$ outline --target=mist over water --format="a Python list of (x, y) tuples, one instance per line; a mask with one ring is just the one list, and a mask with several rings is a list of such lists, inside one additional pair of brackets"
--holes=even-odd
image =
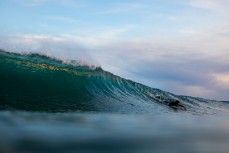
[[(28, 54), (24, 55), (0, 51), (0, 148), (0, 152), (29, 152), (74, 152), (78, 151), (83, 152), (192, 152), (228, 152), (229, 123), (226, 119), (229, 111), (229, 103), (225, 102), (185, 96), (180, 96), (157, 89), (151, 88), (146, 86), (117, 76), (105, 71), (100, 67), (93, 66), (75, 61), (65, 61), (38, 54)], [(157, 95), (162, 97), (167, 101), (178, 100), (187, 110), (171, 107), (165, 103), (157, 99)]]

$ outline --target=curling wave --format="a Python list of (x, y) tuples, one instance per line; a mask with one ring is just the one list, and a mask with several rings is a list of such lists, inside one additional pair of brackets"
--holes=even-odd
[(202, 99), (185, 96), (179, 96), (143, 85), (117, 76), (105, 71), (100, 67), (88, 66), (75, 62), (65, 63), (62, 61), (38, 54), (29, 54), (25, 55), (0, 51), (0, 110), (21, 110), (34, 111), (57, 112), (72, 112), (79, 111), (86, 112), (90, 111), (95, 112), (111, 112), (134, 113), (150, 113), (154, 112), (158, 113), (165, 112), (170, 112), (177, 109), (170, 107), (157, 98), (158, 95), (169, 101), (170, 100), (179, 100), (183, 106), (187, 108), (187, 112), (202, 113), (213, 113), (221, 111), (227, 111), (229, 107), (228, 103)]

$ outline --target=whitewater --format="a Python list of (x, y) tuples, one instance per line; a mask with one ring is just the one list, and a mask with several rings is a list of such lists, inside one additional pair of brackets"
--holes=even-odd
[[(67, 62), (39, 54), (25, 54), (11, 53), (1, 50), (0, 57), (0, 152), (74, 152), (78, 151), (83, 152), (225, 152), (229, 152), (229, 123), (226, 119), (229, 113), (229, 103), (225, 101), (219, 101), (187, 96), (176, 95), (159, 89), (152, 88), (136, 82), (122, 78), (104, 70), (100, 67), (89, 66), (75, 62)], [(165, 101), (178, 100), (185, 109), (171, 107), (156, 97), (161, 96)]]

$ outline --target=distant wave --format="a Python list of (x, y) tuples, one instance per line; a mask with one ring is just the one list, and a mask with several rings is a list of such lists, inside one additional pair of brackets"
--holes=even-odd
[(0, 53), (0, 109), (5, 110), (21, 110), (34, 111), (57, 112), (73, 112), (77, 111), (86, 112), (110, 112), (133, 113), (153, 113), (172, 112), (176, 109), (171, 108), (157, 99), (156, 96), (159, 95), (168, 100), (174, 99), (180, 101), (182, 105), (187, 108), (187, 112), (196, 113), (214, 113), (228, 110), (228, 103), (183, 96), (179, 96), (143, 85), (117, 76), (105, 71), (100, 67), (85, 64), (75, 61), (64, 61), (38, 54), (21, 54), (5, 52), (1, 50)]

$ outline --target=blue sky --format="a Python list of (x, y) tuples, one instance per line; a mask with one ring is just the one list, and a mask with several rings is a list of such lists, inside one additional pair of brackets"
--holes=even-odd
[(100, 0), (2, 0), (0, 3), (0, 48), (11, 50), (17, 52), (38, 52), (64, 59), (73, 59), (85, 61), (91, 64), (101, 65), (106, 70), (125, 78), (130, 79), (157, 88), (178, 94), (182, 94), (222, 100), (229, 100), (229, 6), (229, 1), (225, 0), (118, 0), (114, 1)]

